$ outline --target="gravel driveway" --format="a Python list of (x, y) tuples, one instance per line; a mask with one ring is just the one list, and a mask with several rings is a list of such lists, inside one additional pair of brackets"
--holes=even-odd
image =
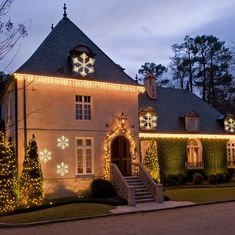
[(75, 234), (84, 235), (118, 235), (127, 234), (140, 235), (144, 234), (149, 235), (153, 234), (182, 235), (188, 235), (192, 234), (203, 235), (235, 235), (235, 202), (230, 202), (228, 203), (223, 203), (210, 205), (181, 208), (170, 210), (159, 211), (143, 213), (130, 214), (82, 220), (35, 226), (26, 228), (20, 228), (0, 229), (0, 234), (9, 235), (17, 234), (28, 235), (62, 235), (66, 234), (71, 235)]

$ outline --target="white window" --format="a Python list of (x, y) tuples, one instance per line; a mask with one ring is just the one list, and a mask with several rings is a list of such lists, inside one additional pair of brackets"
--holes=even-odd
[(191, 169), (189, 168), (196, 169), (200, 169), (204, 167), (202, 157), (202, 146), (200, 140), (196, 139), (190, 139), (187, 144), (187, 157), (186, 168)]
[(230, 167), (235, 167), (235, 140), (231, 140), (227, 142), (227, 166)]
[(75, 106), (76, 104), (75, 111), (75, 118), (78, 120), (91, 120), (91, 98), (90, 96), (86, 96), (76, 95), (75, 98)]
[(77, 174), (92, 174), (93, 172), (93, 139), (91, 138), (77, 138), (76, 141), (76, 147), (77, 165)]

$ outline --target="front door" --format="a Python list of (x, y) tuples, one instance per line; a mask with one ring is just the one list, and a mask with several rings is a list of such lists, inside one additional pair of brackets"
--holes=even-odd
[(119, 168), (123, 175), (126, 176), (131, 175), (131, 159), (129, 141), (123, 136), (118, 136), (114, 138), (111, 144), (111, 159), (112, 163), (116, 164)]

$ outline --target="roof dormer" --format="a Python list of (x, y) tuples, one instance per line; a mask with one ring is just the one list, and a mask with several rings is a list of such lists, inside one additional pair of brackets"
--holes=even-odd
[(94, 54), (89, 47), (83, 45), (79, 45), (74, 48), (74, 49), (70, 51), (71, 65), (72, 72), (73, 76), (80, 77), (90, 77), (93, 75), (94, 71), (94, 65), (95, 63)]

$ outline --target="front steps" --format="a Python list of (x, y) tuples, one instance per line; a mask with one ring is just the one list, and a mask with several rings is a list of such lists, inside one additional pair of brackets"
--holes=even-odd
[(154, 202), (154, 200), (152, 196), (149, 192), (148, 190), (141, 180), (138, 176), (127, 176), (125, 177), (124, 177), (129, 186), (131, 186), (135, 188), (135, 199), (136, 203), (137, 203)]

